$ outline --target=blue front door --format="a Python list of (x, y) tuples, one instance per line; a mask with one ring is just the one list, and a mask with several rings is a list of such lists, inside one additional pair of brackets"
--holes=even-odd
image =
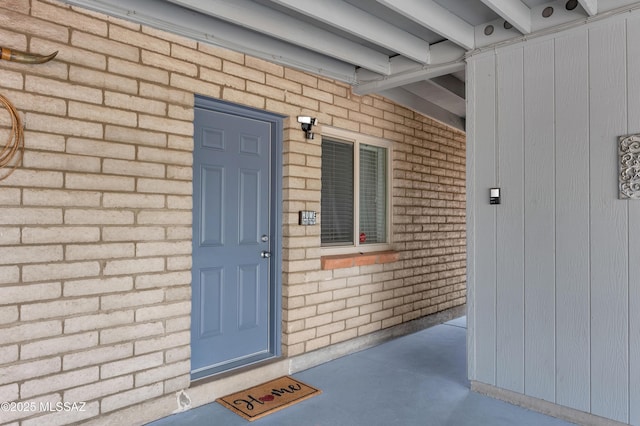
[(275, 267), (279, 257), (279, 231), (273, 205), (278, 191), (277, 176), (273, 169), (278, 139), (278, 122), (260, 112), (248, 110), (197, 97), (194, 124), (193, 235), (191, 357), (192, 378), (196, 379), (276, 356), (279, 348), (278, 303), (279, 285)]

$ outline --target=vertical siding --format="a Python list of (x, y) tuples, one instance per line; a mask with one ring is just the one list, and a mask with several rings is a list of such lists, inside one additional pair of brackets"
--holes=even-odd
[[(549, 36), (478, 54), (469, 59), (468, 77), (474, 86), (474, 99), (470, 104), (468, 138), (474, 157), (472, 164), (469, 216), (474, 218), (473, 228), (469, 228), (469, 245), (475, 248), (468, 261), (476, 276), (469, 280), (470, 312), (475, 321), (469, 324), (476, 352), (470, 352), (471, 379), (625, 423), (640, 424), (640, 261), (640, 202), (618, 200), (618, 180), (617, 137), (640, 130), (640, 11), (632, 11)], [(485, 194), (493, 178), (503, 188), (502, 206), (489, 206)]]
[[(640, 424), (640, 261), (640, 223), (640, 202), (629, 202), (629, 316), (630, 372), (629, 376), (630, 390), (630, 424)], [(633, 94), (628, 99), (628, 128), (627, 133), (640, 133), (640, 74), (636, 71), (640, 69), (640, 17), (628, 20), (627, 31), (627, 65), (628, 93)]]
[(585, 88), (589, 85), (588, 62), (588, 39), (586, 30), (575, 34), (557, 39), (555, 44), (556, 106), (556, 253), (556, 344), (557, 374), (556, 381), (557, 403), (584, 411), (590, 411), (590, 382), (589, 378), (590, 360), (590, 325), (589, 228), (589, 187), (587, 178), (589, 169), (589, 93)]
[(617, 200), (617, 157), (616, 136), (626, 133), (626, 62), (625, 49), (626, 43), (625, 26), (619, 22), (591, 28), (589, 35), (590, 109), (590, 221), (592, 242), (591, 247), (591, 292), (592, 296), (591, 313), (591, 341), (592, 413), (619, 421), (628, 421), (628, 255), (627, 202)]
[(525, 251), (525, 390), (528, 395), (551, 401), (555, 399), (555, 332), (554, 328), (555, 310), (555, 261), (554, 257), (555, 243), (554, 192), (555, 179), (554, 146), (554, 69), (553, 40), (527, 45), (524, 50), (524, 110), (526, 121), (524, 139)]
[(523, 51), (521, 47), (506, 52), (497, 58), (498, 135), (499, 151), (499, 159), (498, 168), (502, 177), (507, 175), (508, 179), (499, 179), (503, 199), (501, 205), (495, 207), (497, 218), (497, 256), (501, 261), (497, 263), (497, 322), (496, 326), (497, 340), (496, 386), (520, 393), (524, 393), (524, 155), (524, 121), (523, 98), (524, 94), (523, 69)]
[[(640, 261), (640, 223), (640, 202), (629, 202), (629, 316), (629, 403), (630, 411), (629, 416), (631, 424), (640, 424)], [(627, 92), (631, 94), (628, 98), (628, 125), (627, 133), (640, 133), (640, 75), (638, 71), (640, 67), (640, 17), (627, 21), (627, 79), (628, 83)]]
[[(473, 207), (476, 224), (475, 233), (476, 237), (475, 261), (476, 305), (474, 323), (474, 332), (476, 356), (475, 365), (477, 373), (476, 380), (495, 385), (496, 343), (495, 329), (496, 325), (496, 222), (495, 207), (488, 204), (489, 188), (495, 185), (496, 173), (495, 125), (482, 125), (477, 128), (476, 137), (482, 144), (482, 149), (475, 150), (475, 197)], [(495, 56), (487, 56), (476, 61), (473, 88), (474, 110), (476, 123), (496, 123), (495, 110)]]

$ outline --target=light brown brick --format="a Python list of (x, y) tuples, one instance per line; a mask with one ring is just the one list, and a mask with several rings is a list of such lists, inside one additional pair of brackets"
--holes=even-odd
[(180, 331), (189, 330), (191, 323), (191, 316), (183, 316), (185, 317), (172, 318), (167, 320), (165, 328), (167, 333), (171, 333)]
[(63, 22), (69, 20), (73, 20), (74, 24), (74, 29), (83, 31), (102, 36), (107, 36), (107, 23), (105, 22), (83, 14), (74, 12), (69, 9), (60, 7), (42, 2), (36, 2), (30, 7), (31, 15), (51, 22)]
[(14, 224), (19, 225), (28, 225), (34, 223), (41, 225), (54, 224), (62, 224), (62, 210), (55, 208), (20, 208), (0, 207), (0, 214), (4, 225), (10, 225)]
[(165, 204), (165, 198), (160, 195), (138, 194), (127, 194), (129, 193), (119, 194), (105, 193), (103, 196), (103, 206), (107, 208), (163, 208)]
[(65, 259), (70, 260), (81, 260), (122, 258), (129, 257), (133, 257), (135, 249), (133, 243), (114, 243), (112, 244), (93, 244), (89, 245), (85, 244), (77, 245), (67, 245), (65, 249)]
[(135, 281), (135, 285), (136, 289), (144, 289), (164, 287), (191, 284), (191, 271), (180, 271), (182, 272), (177, 272), (157, 274), (136, 276)]
[(161, 382), (141, 388), (137, 388), (111, 396), (105, 397), (101, 403), (101, 412), (106, 413), (147, 400), (160, 396), (163, 392), (163, 385)]
[(0, 307), (0, 325), (9, 324), (14, 322), (18, 320), (19, 316), (18, 311), (18, 306), (9, 306), (7, 307)]
[(166, 351), (166, 355), (165, 356), (166, 362), (173, 362), (189, 358), (190, 354), (190, 346), (183, 346), (183, 347), (171, 349)]
[(99, 371), (98, 367), (90, 367), (88, 368), (55, 375), (44, 378), (26, 381), (20, 388), (20, 394), (21, 398), (28, 398), (50, 392), (69, 388), (84, 384), (93, 382), (99, 380)]
[(44, 265), (28, 265), (23, 267), (23, 281), (27, 282), (48, 280), (63, 279), (97, 276), (100, 271), (100, 266), (98, 262), (77, 262), (71, 263), (60, 263)]
[(182, 135), (193, 135), (193, 124), (190, 122), (147, 115), (139, 115), (139, 120), (138, 125), (141, 129), (145, 129)]
[(103, 271), (104, 275), (118, 275), (142, 273), (155, 272), (164, 270), (164, 259), (160, 258), (147, 258), (145, 259), (112, 260), (106, 262)]
[(134, 46), (110, 40), (90, 34), (77, 31), (72, 33), (71, 41), (72, 45), (96, 52), (102, 53), (119, 58), (123, 58), (132, 61), (138, 61), (140, 56), (139, 53), (139, 49)]
[(3, 184), (13, 186), (23, 187), (24, 186), (32, 187), (59, 188), (63, 186), (63, 174), (60, 172), (34, 171), (22, 169), (16, 169), (10, 176), (3, 180)]
[(25, 82), (25, 87), (27, 91), (40, 94), (56, 96), (65, 99), (70, 99), (87, 102), (95, 104), (100, 104), (103, 100), (103, 96), (101, 91), (97, 89), (41, 77), (28, 75)]
[(136, 226), (126, 227), (113, 226), (115, 227), (104, 227), (102, 233), (102, 237), (104, 241), (137, 241), (158, 240), (162, 240), (165, 236), (165, 232), (164, 228), (158, 227), (146, 226), (134, 227)]
[(114, 328), (106, 330), (102, 330), (100, 333), (100, 344), (110, 344), (156, 336), (164, 332), (164, 327), (162, 322), (156, 322), (154, 323), (146, 323)]
[(198, 75), (198, 67), (194, 64), (180, 60), (175, 58), (167, 57), (167, 53), (160, 54), (142, 50), (142, 62), (147, 65), (168, 70), (168, 71), (186, 75), (189, 76), (194, 77)]
[(136, 322), (143, 322), (152, 320), (163, 319), (179, 316), (188, 315), (191, 313), (191, 301), (186, 302), (182, 302), (170, 304), (163, 304), (162, 306), (146, 307), (140, 308), (136, 310)]
[(95, 314), (64, 319), (64, 330), (65, 334), (69, 334), (93, 330), (99, 330), (121, 325), (131, 324), (134, 320), (134, 312), (121, 310), (107, 313), (98, 312), (98, 310), (94, 310)]
[(167, 135), (157, 132), (148, 131), (110, 125), (105, 125), (105, 139), (113, 141), (139, 145), (160, 146), (167, 146)]
[(118, 41), (147, 50), (160, 53), (165, 56), (170, 53), (170, 43), (152, 36), (147, 35), (139, 31), (134, 31), (118, 26), (114, 25), (110, 27), (109, 38)]
[(140, 192), (166, 194), (192, 194), (192, 183), (177, 180), (157, 179), (139, 179), (137, 189)]
[[(133, 354), (133, 344), (131, 343), (124, 344), (105, 346), (94, 349), (64, 355), (63, 360), (63, 370), (71, 370), (92, 365), (97, 365), (116, 360), (126, 358), (130, 358)], [(76, 401), (82, 400), (81, 398)]]
[(169, 211), (158, 212), (147, 210), (143, 210), (137, 215), (138, 224), (145, 225), (147, 224), (152, 225), (159, 225), (163, 224), (170, 225), (176, 225), (180, 224), (187, 225), (191, 225), (192, 219), (191, 212)]
[(21, 246), (0, 247), (0, 265), (5, 264), (22, 264), (29, 263), (52, 262), (63, 260), (62, 250), (62, 246), (56, 245), (44, 245), (40, 246), (36, 245), (23, 245)]
[(151, 100), (136, 96), (108, 91), (105, 94), (105, 105), (116, 108), (130, 110), (147, 113), (147, 114), (164, 115), (167, 113), (167, 102)]
[(185, 373), (189, 373), (190, 369), (190, 360), (174, 363), (176, 364), (167, 364), (138, 373), (135, 376), (135, 383), (136, 387), (139, 387), (184, 375)]
[(97, 311), (99, 307), (99, 300), (96, 296), (91, 298), (64, 299), (48, 302), (29, 304), (23, 304), (20, 309), (21, 319), (24, 321), (28, 321), (46, 319), (58, 317), (70, 316), (76, 314)]
[(0, 385), (11, 383), (17, 383), (26, 380), (49, 375), (60, 371), (61, 363), (60, 358), (56, 357), (57, 358), (51, 358), (0, 367)]
[(192, 196), (168, 195), (167, 198), (167, 207), (171, 209), (183, 209), (188, 210), (192, 208)]
[(128, 375), (106, 380), (101, 380), (100, 382), (74, 388), (64, 392), (64, 401), (89, 401), (98, 398), (119, 393), (126, 390), (132, 389), (134, 384), (133, 375)]
[(21, 360), (25, 360), (63, 354), (64, 353), (92, 347), (96, 346), (98, 341), (98, 332), (90, 332), (92, 333), (77, 334), (70, 336), (60, 337), (49, 339), (40, 340), (36, 342), (28, 343), (22, 345), (20, 351), (20, 356)]
[(128, 177), (112, 176), (104, 175), (78, 174), (66, 173), (65, 187), (71, 189), (107, 190), (108, 191), (134, 191), (135, 179)]
[(19, 354), (19, 345), (12, 345), (10, 346), (4, 346), (0, 347), (0, 365), (9, 364), (14, 362), (18, 360)]
[(109, 310), (157, 304), (164, 300), (164, 291), (160, 289), (155, 289), (153, 290), (148, 290), (131, 293), (114, 295), (109, 295), (101, 297), (101, 310)]
[[(93, 54), (85, 50), (75, 49), (78, 53), (74, 53), (74, 49), (70, 49), (70, 62), (75, 65), (70, 65), (69, 77), (72, 82), (79, 83), (112, 90), (116, 90), (120, 92), (133, 94), (137, 93), (138, 87), (136, 80), (127, 76), (119, 76), (112, 73), (105, 72), (106, 66), (106, 56)], [(100, 68), (98, 70), (77, 66), (78, 63), (90, 67)]]
[(170, 242), (172, 243), (154, 242), (140, 243), (136, 244), (136, 256), (138, 257), (157, 256), (178, 254), (187, 254), (191, 253), (191, 246), (192, 244), (189, 240), (184, 242)]
[(102, 379), (114, 377), (123, 375), (138, 371), (146, 370), (163, 364), (163, 353), (153, 353), (150, 354), (102, 364), (100, 368), (100, 375)]
[(19, 388), (18, 384), (13, 384), (6, 385), (4, 386), (0, 386), (0, 401), (19, 401)]
[(0, 266), (0, 284), (16, 283), (19, 279), (20, 274), (20, 270), (18, 266)]
[(104, 209), (100, 210), (90, 209), (66, 209), (64, 216), (64, 222), (67, 224), (78, 224), (82, 225), (89, 224), (114, 225), (118, 225), (133, 224), (134, 220), (134, 212), (115, 209), (109, 210)]
[(80, 102), (69, 102), (68, 113), (69, 117), (85, 120), (118, 125), (134, 127), (137, 125), (137, 114), (133, 112), (116, 109), (109, 107), (79, 103)]
[(191, 269), (192, 264), (192, 260), (191, 256), (181, 256), (177, 257), (171, 257), (167, 259), (167, 270), (172, 271), (180, 270)]
[[(139, 95), (153, 99), (157, 99), (181, 105), (193, 105), (194, 101), (194, 93), (198, 92), (181, 89), (171, 88), (164, 86), (142, 82), (140, 82)], [(206, 88), (207, 93), (204, 91), (200, 93), (213, 95), (207, 91), (213, 90), (219, 91), (219, 87), (214, 85), (210, 85)], [(188, 79), (194, 84), (199, 81), (195, 79)]]
[(23, 202), (25, 205), (48, 206), (74, 206), (78, 207), (82, 206), (91, 207), (95, 207), (100, 205), (100, 193), (92, 191), (70, 191), (60, 190), (38, 189), (25, 189), (23, 192)]

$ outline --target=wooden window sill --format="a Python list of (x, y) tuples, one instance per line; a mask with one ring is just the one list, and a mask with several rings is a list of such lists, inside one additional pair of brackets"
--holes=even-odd
[(324, 270), (328, 270), (346, 268), (357, 266), (361, 266), (388, 263), (398, 261), (400, 256), (399, 252), (393, 251), (383, 251), (379, 252), (361, 253), (339, 255), (323, 256), (321, 258), (321, 268)]

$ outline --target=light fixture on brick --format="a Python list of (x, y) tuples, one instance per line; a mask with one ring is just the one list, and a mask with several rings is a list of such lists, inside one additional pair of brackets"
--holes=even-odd
[(306, 116), (297, 116), (297, 120), (301, 125), (302, 130), (305, 132), (305, 139), (314, 139), (314, 134), (311, 130), (314, 125), (317, 125), (318, 121), (317, 118)]

